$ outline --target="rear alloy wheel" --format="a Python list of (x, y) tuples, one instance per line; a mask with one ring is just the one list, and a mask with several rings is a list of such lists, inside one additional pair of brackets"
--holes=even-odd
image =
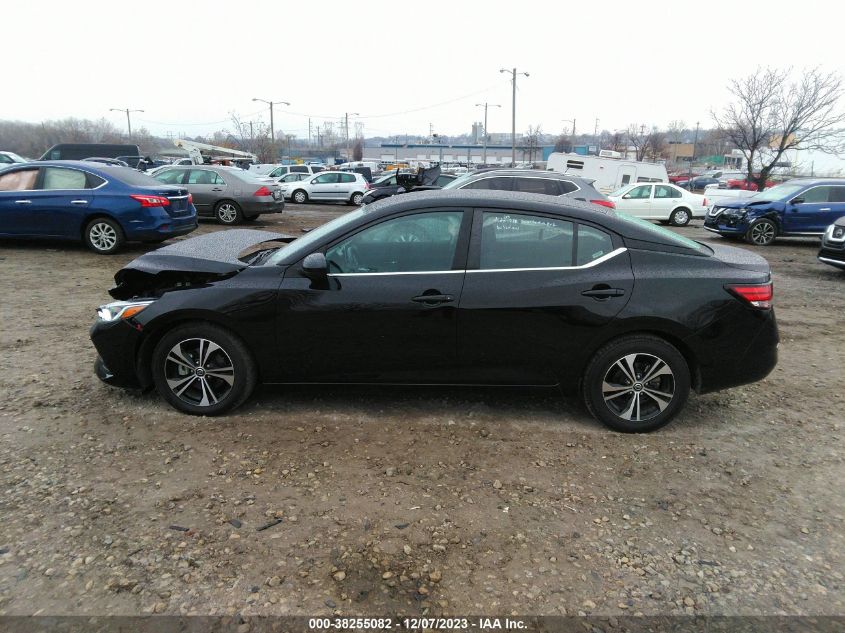
[(235, 225), (241, 223), (243, 216), (241, 209), (237, 204), (231, 201), (225, 200), (220, 202), (219, 202), (215, 208), (215, 214), (216, 218), (221, 224), (228, 225)]
[(689, 210), (685, 208), (678, 208), (673, 211), (670, 216), (669, 221), (673, 226), (685, 226), (689, 223), (691, 219), (691, 215)]
[(648, 432), (664, 426), (680, 411), (688, 397), (690, 386), (690, 373), (685, 358), (676, 348), (660, 338), (644, 335), (633, 335), (616, 340), (599, 350), (591, 361), (585, 373), (582, 389), (585, 404), (592, 415), (613, 429), (624, 432)]
[(120, 248), (124, 241), (123, 231), (117, 222), (109, 218), (102, 217), (91, 220), (87, 225), (84, 232), (84, 242), (89, 249), (99, 254), (113, 254)]
[(257, 381), (256, 369), (250, 353), (242, 342), (228, 331), (215, 325), (203, 323), (195, 323), (179, 327), (165, 335), (155, 348), (152, 361), (153, 379), (159, 394), (178, 410), (189, 414), (216, 415), (234, 409), (249, 397)]
[(308, 196), (306, 192), (302, 190), (298, 190), (293, 193), (292, 198), (295, 203), (302, 204), (306, 203), (308, 200)]
[(364, 195), (359, 192), (357, 192), (352, 195), (351, 200), (351, 204), (355, 205), (356, 206), (360, 206), (362, 203)]
[(771, 220), (767, 219), (760, 219), (753, 222), (750, 226), (746, 234), (746, 239), (749, 243), (761, 246), (768, 246), (774, 241), (777, 234), (777, 228)]

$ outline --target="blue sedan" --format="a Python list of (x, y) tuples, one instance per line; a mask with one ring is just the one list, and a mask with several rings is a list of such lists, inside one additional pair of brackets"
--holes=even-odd
[(109, 254), (116, 252), (126, 241), (160, 242), (172, 237), (189, 233), (197, 227), (197, 218), (191, 195), (184, 187), (166, 185), (130, 168), (78, 161), (38, 161), (4, 169), (0, 173), (0, 237), (65, 239), (80, 240), (96, 253)]

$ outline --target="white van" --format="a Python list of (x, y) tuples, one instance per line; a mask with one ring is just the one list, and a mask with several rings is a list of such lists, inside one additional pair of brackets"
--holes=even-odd
[(664, 165), (622, 159), (571, 153), (555, 153), (550, 154), (546, 169), (571, 175), (594, 180), (594, 187), (603, 193), (609, 193), (631, 183), (642, 182), (668, 182), (668, 175)]

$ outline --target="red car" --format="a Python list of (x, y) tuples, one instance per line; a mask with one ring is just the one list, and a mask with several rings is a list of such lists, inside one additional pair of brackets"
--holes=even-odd
[[(758, 190), (758, 186), (754, 181), (746, 179), (729, 179), (726, 184), (728, 189), (738, 189), (756, 191)], [(769, 188), (775, 185), (774, 181), (766, 180), (766, 188)]]
[[(668, 175), (668, 179), (670, 183), (676, 183), (679, 181), (686, 181), (690, 179), (689, 173), (678, 173), (680, 174)], [(694, 173), (692, 177), (698, 176), (700, 174)]]

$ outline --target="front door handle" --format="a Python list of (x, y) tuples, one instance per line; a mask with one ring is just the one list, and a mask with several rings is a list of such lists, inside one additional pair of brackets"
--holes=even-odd
[(81, 200), (72, 200), (70, 204), (75, 205), (87, 205), (88, 203), (88, 201), (87, 200), (83, 200), (79, 199)]
[(223, 191), (223, 189), (218, 187), (214, 187), (216, 188), (212, 188), (212, 191), (218, 192)]
[(830, 208), (820, 208), (819, 211), (829, 211), (832, 209)]
[(583, 296), (592, 297), (598, 300), (603, 300), (608, 298), (624, 296), (625, 292), (623, 289), (606, 287), (595, 287), (581, 293)]
[(454, 301), (454, 297), (450, 295), (438, 294), (424, 294), (413, 298), (412, 301), (429, 305), (435, 305), (452, 302)]
[(23, 205), (26, 204), (26, 205), (31, 204), (31, 200), (25, 199), (21, 200), (16, 200), (14, 203)]

